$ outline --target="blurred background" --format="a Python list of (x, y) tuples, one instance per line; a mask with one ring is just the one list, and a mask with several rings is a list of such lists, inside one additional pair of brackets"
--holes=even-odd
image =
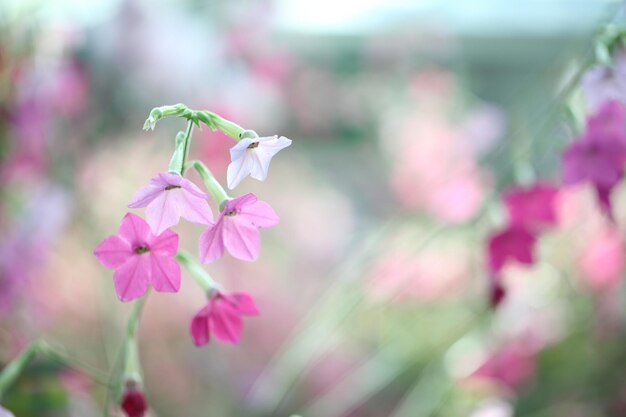
[[(185, 272), (180, 294), (151, 294), (138, 332), (150, 416), (422, 417), (431, 416), (512, 417), (626, 416), (626, 337), (624, 231), (625, 187), (615, 192), (618, 222), (610, 223), (595, 206), (593, 191), (587, 186), (567, 187), (558, 196), (559, 225), (541, 237), (539, 261), (531, 267), (507, 266), (504, 274), (510, 294), (496, 312), (488, 309), (488, 282), (484, 256), (486, 235), (505, 222), (499, 198), (504, 188), (538, 178), (559, 183), (562, 149), (574, 137), (565, 100), (580, 100), (576, 80), (593, 59), (593, 37), (603, 23), (621, 21), (622, 2), (605, 0), (450, 1), (424, 0), (233, 0), (218, 2), (191, 0), (1, 0), (0, 15), (0, 361), (6, 363), (30, 341), (42, 338), (70, 362), (39, 357), (2, 401), (18, 417), (122, 415), (107, 389), (131, 306), (116, 299), (111, 274), (91, 254), (102, 238), (115, 232), (135, 190), (168, 165), (176, 132), (184, 127), (183, 119), (163, 120), (153, 133), (140, 130), (151, 107), (182, 102), (195, 109), (208, 109), (264, 136), (282, 134), (294, 142), (274, 159), (267, 182), (246, 179), (235, 193), (254, 192), (281, 216), (280, 226), (262, 232), (261, 259), (250, 264), (227, 257), (205, 268), (228, 289), (245, 291), (256, 297), (262, 316), (246, 319), (242, 344), (195, 347), (188, 332), (189, 322), (206, 300)], [(191, 152), (224, 181), (232, 140), (207, 128), (195, 132)], [(201, 228), (184, 222), (175, 227), (185, 248), (194, 254)]]

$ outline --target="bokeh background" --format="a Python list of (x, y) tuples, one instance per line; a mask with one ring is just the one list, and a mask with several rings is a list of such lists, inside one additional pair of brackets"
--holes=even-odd
[[(626, 300), (623, 281), (626, 189), (616, 191), (617, 223), (610, 223), (597, 208), (590, 186), (566, 187), (559, 196), (559, 226), (541, 238), (539, 262), (531, 267), (506, 266), (505, 277), (511, 294), (495, 312), (488, 309), (485, 238), (505, 221), (498, 196), (505, 187), (539, 178), (559, 183), (562, 148), (573, 138), (571, 103), (582, 100), (576, 86), (581, 72), (593, 59), (593, 37), (603, 23), (620, 21), (622, 2), (604, 0), (450, 1), (422, 0), (234, 0), (215, 2), (192, 0), (1, 0), (0, 19), (0, 361), (6, 363), (30, 341), (44, 338), (65, 360), (42, 357), (35, 361), (2, 401), (18, 417), (121, 415), (107, 389), (131, 306), (117, 301), (110, 272), (91, 253), (104, 236), (114, 233), (134, 191), (167, 166), (176, 132), (184, 127), (182, 119), (163, 120), (154, 132), (142, 132), (143, 121), (152, 107), (182, 102), (193, 108), (211, 110), (263, 135), (282, 134), (294, 142), (274, 159), (267, 182), (245, 180), (236, 193), (253, 192), (273, 206), (282, 219), (278, 227), (263, 231), (261, 258), (253, 264), (226, 258), (206, 268), (225, 288), (250, 292), (257, 300), (263, 315), (246, 320), (242, 344), (195, 347), (188, 333), (189, 322), (205, 298), (186, 274), (179, 294), (151, 294), (138, 333), (150, 416), (424, 417), (429, 416), (512, 417), (612, 417), (626, 415)], [(224, 180), (232, 140), (206, 128), (195, 133), (191, 153)], [(183, 222), (176, 227), (185, 248), (194, 253), (201, 228)]]

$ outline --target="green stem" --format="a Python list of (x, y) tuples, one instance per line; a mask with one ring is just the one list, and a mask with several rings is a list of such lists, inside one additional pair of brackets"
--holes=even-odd
[(188, 165), (192, 166), (198, 173), (202, 179), (206, 187), (218, 205), (222, 208), (226, 201), (230, 200), (229, 196), (221, 185), (213, 175), (206, 165), (202, 162), (198, 160), (193, 160), (188, 163)]
[(207, 293), (219, 290), (221, 288), (204, 269), (201, 265), (192, 255), (185, 251), (182, 250), (177, 253), (175, 257), (190, 273), (192, 277), (201, 288)]
[(128, 380), (132, 380), (137, 382), (141, 382), (141, 369), (139, 357), (139, 353), (137, 339), (137, 330), (142, 311), (149, 294), (148, 292), (147, 294), (135, 303), (127, 324), (126, 355), (124, 375), (124, 379)]
[(6, 391), (18, 378), (23, 372), (26, 367), (40, 350), (41, 342), (37, 341), (30, 344), (15, 358), (0, 372), (0, 400)]

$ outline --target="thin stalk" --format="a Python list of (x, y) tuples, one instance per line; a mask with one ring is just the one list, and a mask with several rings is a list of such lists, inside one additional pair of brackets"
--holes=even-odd
[(207, 293), (214, 291), (219, 289), (219, 285), (212, 278), (204, 269), (201, 265), (192, 255), (185, 251), (179, 251), (175, 257), (190, 273), (195, 282)]

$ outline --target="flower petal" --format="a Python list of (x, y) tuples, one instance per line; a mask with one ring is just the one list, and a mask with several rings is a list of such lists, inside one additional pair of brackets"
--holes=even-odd
[(243, 157), (237, 159), (232, 161), (229, 165), (227, 169), (227, 180), (228, 188), (232, 190), (248, 175), (249, 175), (252, 170), (254, 162), (253, 161), (250, 154), (246, 152)]
[(223, 222), (221, 216), (217, 223), (208, 227), (206, 231), (201, 234), (199, 241), (199, 256), (202, 263), (210, 263), (222, 257), (224, 252), (223, 231)]
[(131, 245), (138, 242), (142, 243), (150, 240), (151, 234), (150, 228), (144, 219), (132, 213), (127, 213), (124, 217), (120, 225), (118, 233), (120, 237), (128, 241)]
[(146, 292), (151, 276), (151, 269), (148, 256), (135, 255), (114, 272), (114, 283), (117, 294), (121, 301), (130, 301), (140, 297)]
[(211, 329), (216, 338), (224, 342), (235, 344), (239, 342), (243, 328), (243, 322), (236, 310), (227, 303), (222, 301), (217, 301), (213, 309), (210, 319), (212, 324)]
[(152, 238), (148, 243), (151, 253), (156, 255), (167, 256), (174, 256), (177, 252), (179, 240), (179, 236), (173, 231), (168, 229), (161, 234)]
[(256, 227), (246, 222), (245, 218), (239, 219), (241, 216), (237, 215), (232, 218), (224, 219), (223, 224), (223, 239), (224, 245), (232, 256), (239, 259), (249, 261), (254, 260), (258, 257), (260, 249), (260, 235)]
[(180, 185), (183, 189), (184, 190), (191, 194), (203, 199), (206, 201), (209, 197), (209, 195), (201, 190), (197, 185), (192, 182), (188, 180), (183, 178), (180, 184)]
[(193, 318), (190, 325), (190, 332), (196, 346), (202, 346), (208, 343), (210, 339), (208, 316), (210, 311), (209, 306), (207, 306), (200, 310)]
[(212, 212), (206, 199), (202, 198), (190, 193), (184, 189), (182, 190), (171, 190), (174, 191), (181, 191), (176, 197), (178, 198), (178, 207), (180, 216), (191, 222), (206, 225), (210, 224), (213, 220)]
[(234, 161), (243, 158), (248, 151), (248, 146), (252, 144), (255, 140), (249, 138), (245, 138), (238, 141), (237, 144), (233, 146), (230, 150), (231, 161)]
[(262, 149), (270, 158), (272, 157), (281, 150), (291, 145), (292, 144), (292, 140), (282, 136), (281, 137), (273, 136), (274, 137), (260, 138), (258, 149)]
[(268, 203), (261, 201), (254, 201), (256, 202), (242, 206), (239, 211), (239, 216), (244, 216), (251, 221), (254, 226), (263, 228), (275, 226), (279, 223), (279, 217)]
[(250, 175), (251, 177), (260, 181), (264, 181), (267, 177), (270, 163), (271, 159), (271, 155), (266, 154), (261, 148), (257, 148), (249, 151), (249, 156), (252, 162), (251, 167)]
[(181, 272), (179, 264), (175, 260), (170, 257), (151, 254), (150, 256), (150, 260), (152, 271), (151, 282), (155, 290), (159, 292), (178, 292), (181, 284)]
[(164, 232), (168, 228), (173, 226), (179, 222), (180, 216), (178, 210), (178, 205), (175, 196), (176, 193), (182, 191), (179, 189), (175, 189), (164, 192), (148, 205), (145, 212), (147, 222), (150, 226), (150, 228), (155, 235), (158, 235)]
[(249, 294), (245, 293), (233, 293), (223, 297), (228, 301), (229, 301), (238, 312), (239, 314), (244, 315), (255, 316), (260, 314), (260, 313), (253, 299)]
[(134, 195), (128, 205), (129, 208), (140, 208), (145, 207), (155, 199), (164, 191), (163, 187), (156, 186), (151, 184), (138, 190)]
[(126, 240), (116, 236), (110, 236), (103, 240), (97, 247), (94, 252), (94, 254), (101, 263), (107, 268), (114, 269), (119, 267), (126, 262), (129, 258), (134, 255), (130, 243)]

